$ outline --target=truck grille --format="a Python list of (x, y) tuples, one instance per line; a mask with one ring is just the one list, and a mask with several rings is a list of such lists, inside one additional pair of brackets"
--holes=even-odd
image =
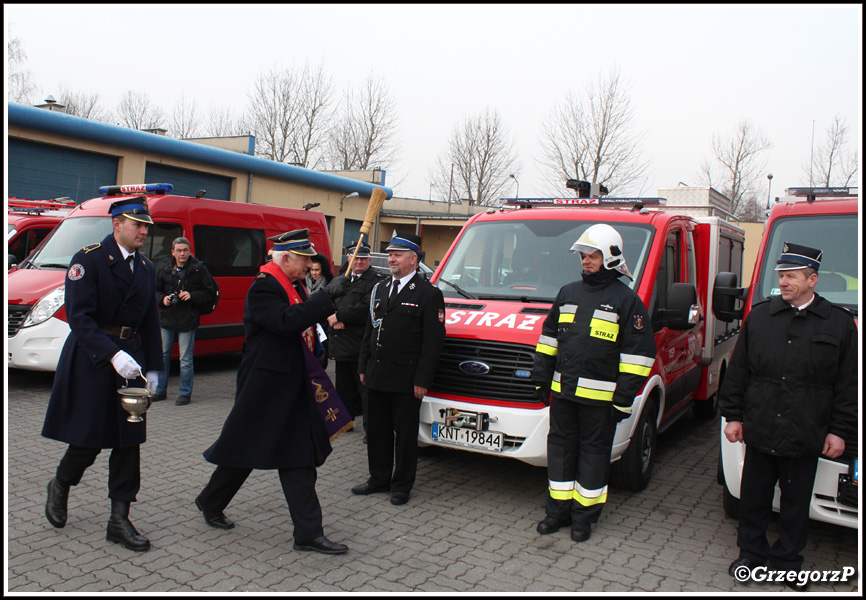
[(8, 337), (12, 337), (16, 335), (28, 313), (34, 307), (30, 305), (8, 305)]
[[(440, 359), (440, 364), (432, 386), (432, 391), (441, 393), (471, 397), (488, 400), (532, 403), (536, 401), (535, 386), (527, 377), (518, 377), (516, 373), (520, 369), (527, 374), (531, 373), (535, 347), (512, 343), (450, 338), (446, 338), (444, 349)], [(482, 374), (468, 373), (460, 369), (459, 365), (466, 361), (482, 362), (490, 368), (489, 372)]]

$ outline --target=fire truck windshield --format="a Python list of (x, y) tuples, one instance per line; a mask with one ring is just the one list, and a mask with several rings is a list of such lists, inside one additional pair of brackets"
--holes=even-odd
[(40, 250), (21, 267), (48, 268), (68, 268), (72, 256), (83, 247), (93, 243), (100, 242), (104, 237), (112, 232), (112, 225), (110, 217), (97, 217), (67, 218), (60, 222)]
[(786, 217), (776, 221), (769, 235), (760, 270), (753, 294), (752, 304), (772, 295), (779, 295), (778, 273), (774, 270), (785, 241), (820, 249), (823, 253), (815, 291), (831, 302), (843, 305), (856, 313), (858, 305), (858, 250), (857, 214), (836, 214), (832, 215)]
[[(476, 297), (482, 299), (510, 299), (524, 301), (551, 302), (563, 285), (579, 278), (582, 270), (579, 255), (570, 254), (569, 249), (585, 229), (597, 223), (592, 221), (552, 220), (536, 220), (477, 222), (467, 228), (442, 269), (437, 284), (446, 297)], [(627, 223), (613, 223), (623, 238), (625, 261), (634, 275), (634, 282), (622, 277), (623, 282), (636, 289), (643, 271), (653, 232), (652, 226)]]

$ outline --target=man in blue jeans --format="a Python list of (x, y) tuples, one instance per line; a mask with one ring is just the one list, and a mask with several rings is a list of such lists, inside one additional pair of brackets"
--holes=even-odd
[(189, 240), (182, 236), (172, 241), (171, 253), (172, 259), (157, 272), (156, 290), (157, 302), (160, 309), (160, 319), (164, 364), (164, 370), (160, 372), (153, 402), (165, 399), (170, 366), (171, 352), (176, 340), (179, 346), (180, 372), (179, 395), (175, 405), (190, 404), (194, 377), (193, 360), (195, 332), (199, 325), (200, 309), (213, 303), (216, 297), (214, 280), (203, 263), (191, 255)]

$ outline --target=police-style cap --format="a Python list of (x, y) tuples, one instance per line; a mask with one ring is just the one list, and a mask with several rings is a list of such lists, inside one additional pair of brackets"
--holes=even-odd
[(389, 246), (384, 250), (389, 251), (403, 251), (410, 250), (420, 255), (421, 244), (421, 240), (420, 236), (404, 232), (399, 232), (395, 230), (393, 233)]
[(820, 250), (797, 244), (785, 242), (780, 258), (777, 262), (776, 271), (800, 269), (809, 267), (818, 272), (820, 265), (823, 252)]
[(305, 228), (292, 231), (268, 238), (269, 240), (274, 242), (274, 251), (289, 251), (302, 256), (315, 256), (316, 252), (309, 238), (309, 230)]
[(360, 246), (354, 243), (350, 244), (347, 248), (347, 255), (351, 256), (354, 251), (354, 258), (370, 258), (370, 246), (362, 242)]
[(141, 196), (135, 198), (120, 200), (110, 204), (109, 213), (112, 218), (123, 215), (133, 220), (144, 223), (153, 224), (151, 216), (148, 208), (146, 196)]

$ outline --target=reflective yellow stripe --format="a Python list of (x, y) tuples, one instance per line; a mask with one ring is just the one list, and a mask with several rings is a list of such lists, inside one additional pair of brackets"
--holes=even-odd
[(552, 378), (551, 387), (551, 391), (561, 393), (561, 372), (555, 371)]
[(572, 498), (584, 506), (592, 506), (597, 504), (606, 503), (608, 486), (595, 490), (587, 490), (576, 483)]
[(573, 323), (574, 321), (575, 315), (572, 313), (560, 313), (559, 318), (559, 323)]
[(556, 490), (549, 488), (551, 498), (558, 500), (570, 500), (573, 496), (574, 492), (570, 489), (564, 491)]
[(559, 323), (573, 323), (574, 321), (576, 311), (578, 307), (574, 304), (564, 304), (560, 306)]
[(575, 394), (576, 396), (591, 399), (605, 401), (612, 401), (614, 393), (586, 388), (577, 387)]
[(537, 344), (536, 351), (551, 356), (557, 356), (558, 352), (558, 340), (552, 336), (541, 335)]
[(614, 393), (616, 389), (616, 383), (612, 382), (579, 377), (575, 395), (581, 397), (597, 400), (608, 401), (612, 401)]
[(623, 373), (627, 373), (645, 377), (649, 375), (651, 371), (651, 367), (646, 367), (632, 364), (624, 363), (620, 363), (619, 367), (619, 371)]
[(605, 320), (593, 318), (590, 323), (590, 336), (611, 341), (616, 341), (619, 331), (619, 325)]

